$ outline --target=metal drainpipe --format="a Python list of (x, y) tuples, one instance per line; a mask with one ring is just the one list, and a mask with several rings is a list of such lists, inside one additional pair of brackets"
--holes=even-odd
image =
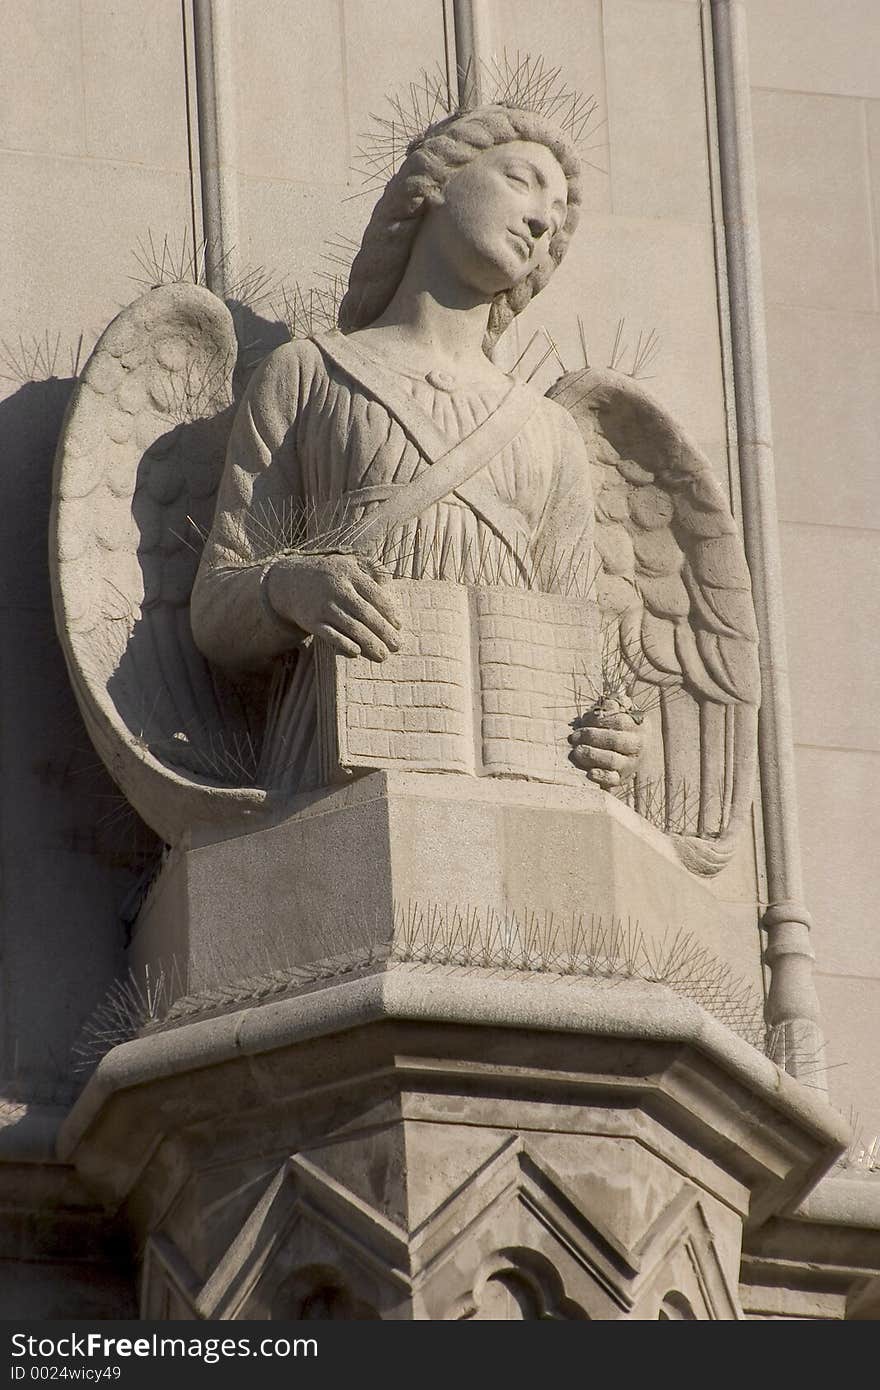
[(205, 240), (205, 268), (208, 287), (221, 298), (228, 298), (238, 278), (239, 245), (236, 98), (234, 79), (231, 0), (193, 0), (194, 40), (203, 236)]
[(767, 1007), (768, 1023), (779, 1031), (778, 1060), (795, 1076), (824, 1085), (819, 1003), (813, 976), (814, 956), (810, 941), (811, 918), (804, 905), (798, 825), (794, 754), (782, 595), (782, 579), (773, 454), (745, 14), (740, 0), (711, 0), (719, 149), (728, 278), (744, 541), (752, 578), (760, 640), (762, 695), (758, 734), (768, 899), (762, 923), (767, 935), (765, 958), (771, 970)]
[(459, 102), (462, 107), (479, 105), (482, 99), (483, 66), (491, 56), (490, 16), (486, 0), (453, 0), (453, 14)]

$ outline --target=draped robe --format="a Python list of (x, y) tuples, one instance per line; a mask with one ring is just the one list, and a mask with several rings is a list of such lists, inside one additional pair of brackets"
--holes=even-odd
[[(193, 592), (191, 610), (195, 640), (208, 660), (237, 671), (268, 670), (282, 653), (298, 652), (286, 701), (295, 714), (285, 785), (291, 790), (314, 782), (316, 721), (314, 666), (309, 635), (278, 616), (268, 603), (264, 580), (274, 558), (299, 538), (314, 544), (316, 533), (333, 532), (344, 514), (346, 528), (356, 528), (395, 486), (408, 483), (432, 465), (380, 395), (368, 389), (371, 355), (347, 339), (364, 366), (356, 382), (311, 340), (298, 340), (274, 351), (256, 371), (235, 417), (214, 519)], [(534, 392), (534, 411), (517, 434), (467, 482), (412, 520), (387, 529), (378, 549), (382, 565), (393, 576), (559, 589), (576, 574), (585, 583), (592, 537), (593, 507), (588, 459), (582, 438), (568, 411)], [(511, 382), (500, 375), (497, 386), (395, 370), (396, 383), (453, 446), (501, 406)]]

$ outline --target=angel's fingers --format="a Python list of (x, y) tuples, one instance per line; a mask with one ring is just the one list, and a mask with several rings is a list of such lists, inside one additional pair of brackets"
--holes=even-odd
[(588, 778), (602, 787), (607, 790), (621, 785), (622, 781), (620, 773), (613, 771), (608, 771), (598, 768), (594, 768), (588, 771)]
[(608, 749), (625, 755), (637, 757), (641, 751), (642, 741), (641, 736), (638, 732), (590, 727), (576, 730), (569, 736), (569, 742), (575, 746), (590, 746), (600, 749)]
[(314, 629), (314, 635), (321, 638), (335, 651), (341, 655), (348, 657), (358, 657), (361, 653), (361, 649), (355, 642), (332, 627), (326, 624), (319, 624)]
[(599, 769), (619, 772), (624, 770), (628, 764), (628, 759), (623, 755), (614, 751), (592, 748), (585, 746), (580, 746), (573, 749), (570, 759), (578, 766), (587, 770)]
[(386, 585), (376, 580), (359, 565), (351, 574), (351, 583), (359, 595), (365, 599), (396, 629), (400, 629), (401, 622), (396, 601), (392, 590)]
[(350, 632), (349, 623), (354, 623), (371, 633), (383, 649), (383, 660), (389, 651), (395, 652), (399, 650), (401, 639), (398, 629), (391, 625), (375, 607), (352, 588), (345, 588), (328, 607), (328, 618), (330, 623), (346, 633)]
[(632, 715), (625, 713), (616, 713), (614, 714), (603, 714), (601, 728), (624, 732), (632, 732), (634, 728), (634, 721)]
[(347, 612), (333, 607), (331, 611), (331, 626), (356, 645), (359, 653), (372, 661), (381, 662), (387, 658), (391, 649), (377, 634), (372, 625), (368, 626)]

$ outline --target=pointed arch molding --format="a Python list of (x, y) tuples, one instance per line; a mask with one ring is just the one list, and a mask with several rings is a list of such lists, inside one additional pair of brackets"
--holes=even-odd
[[(374, 1311), (358, 1315), (455, 1320), (480, 1317), (487, 1286), (498, 1277), (523, 1283), (535, 1308), (525, 1316), (554, 1320), (656, 1319), (669, 1296), (686, 1300), (701, 1320), (737, 1320), (743, 1315), (726, 1273), (698, 1190), (685, 1183), (630, 1250), (608, 1228), (601, 1212), (584, 1205), (521, 1135), (506, 1140), (423, 1220), (407, 1231), (300, 1153), (285, 1161), (198, 1293), (193, 1287), (193, 1273), (167, 1236), (150, 1237), (145, 1265), (145, 1306), (156, 1310), (186, 1296), (194, 1318), (229, 1320), (300, 1315), (313, 1269), (353, 1306)], [(297, 1306), (281, 1307), (278, 1296), (291, 1287), (298, 1289)]]

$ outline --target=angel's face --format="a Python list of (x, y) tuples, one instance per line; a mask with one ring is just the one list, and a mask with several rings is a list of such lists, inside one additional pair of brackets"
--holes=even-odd
[(450, 176), (428, 218), (430, 235), (446, 261), (469, 287), (489, 297), (512, 288), (548, 259), (550, 242), (565, 222), (567, 207), (567, 182), (563, 170), (550, 150), (539, 143), (514, 141), (486, 149)]

